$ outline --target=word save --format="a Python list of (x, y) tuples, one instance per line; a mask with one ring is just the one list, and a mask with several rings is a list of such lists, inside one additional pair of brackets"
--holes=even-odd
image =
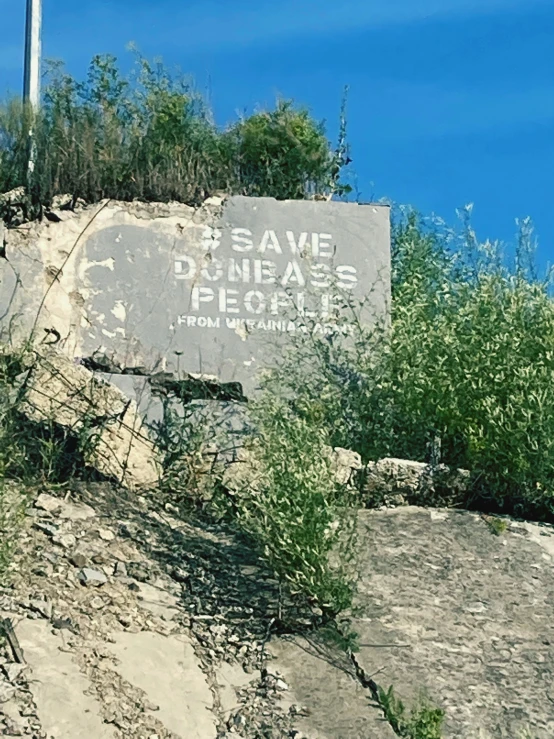
[(331, 290), (352, 291), (357, 285), (357, 269), (349, 264), (334, 264), (335, 252), (330, 233), (303, 232), (297, 236), (289, 229), (279, 238), (275, 230), (265, 230), (259, 239), (255, 239), (251, 230), (244, 228), (233, 228), (230, 233), (230, 243), (221, 249), (222, 232), (208, 228), (202, 244), (203, 249), (194, 254), (183, 254), (175, 257), (174, 272), (176, 279), (191, 282), (191, 310), (196, 313), (212, 302), (220, 313), (229, 314), (243, 312), (256, 315), (263, 313), (278, 314), (293, 302), (302, 315), (312, 314), (305, 307), (314, 300), (314, 293), (318, 293), (318, 311), (326, 315), (337, 298), (329, 294), (321, 294)]

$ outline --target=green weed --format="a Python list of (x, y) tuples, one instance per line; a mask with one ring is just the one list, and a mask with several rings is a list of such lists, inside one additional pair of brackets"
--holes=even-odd
[(253, 485), (247, 485), (243, 493), (235, 497), (235, 516), (242, 530), (247, 533), (277, 574), (290, 588), (292, 592), (306, 596), (323, 611), (324, 620), (348, 607), (351, 603), (353, 583), (349, 575), (354, 520), (343, 489), (336, 483), (329, 458), (328, 435), (326, 429), (294, 414), (283, 399), (267, 394), (251, 409), (259, 438), (250, 451), (261, 474)]
[(499, 536), (506, 532), (509, 523), (505, 520), (494, 516), (486, 516), (484, 520), (492, 534)]
[(443, 710), (432, 706), (428, 699), (423, 694), (412, 708), (409, 713), (404, 704), (396, 695), (391, 685), (388, 690), (378, 689), (378, 699), (387, 720), (396, 734), (405, 739), (441, 739), (442, 733), (442, 727), (445, 715)]

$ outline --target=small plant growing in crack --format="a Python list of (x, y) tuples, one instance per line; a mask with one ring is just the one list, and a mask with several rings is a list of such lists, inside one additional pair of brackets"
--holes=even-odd
[(508, 528), (508, 522), (504, 519), (494, 516), (483, 516), (484, 519), (491, 533), (495, 535), (495, 536), (499, 536), (506, 532)]
[(536, 735), (532, 732), (530, 728), (526, 727), (528, 728), (521, 729), (517, 735), (517, 739), (537, 739)]
[(396, 734), (406, 739), (442, 739), (442, 727), (445, 713), (443, 709), (433, 706), (425, 695), (421, 695), (417, 703), (408, 712), (402, 700), (396, 696), (393, 686), (390, 686), (387, 691), (379, 687), (377, 693), (377, 698), (387, 720)]

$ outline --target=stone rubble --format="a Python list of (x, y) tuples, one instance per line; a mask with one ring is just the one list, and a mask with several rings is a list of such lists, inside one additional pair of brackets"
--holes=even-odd
[[(255, 491), (263, 482), (264, 470), (260, 468), (260, 464), (254, 449), (244, 446), (236, 450), (234, 459), (226, 459), (221, 465), (207, 464), (206, 469), (212, 471), (220, 472), (223, 486), (233, 493), (239, 493), (246, 490)], [(334, 448), (329, 447), (326, 451), (330, 462), (332, 472), (337, 484), (354, 488), (353, 484), (356, 476), (363, 468), (361, 457), (357, 452), (340, 448)]]
[[(156, 511), (153, 502), (139, 497), (142, 526), (131, 516), (108, 520), (105, 512), (111, 505), (98, 494), (111, 489), (107, 483), (81, 485), (89, 500), (79, 501), (75, 490), (61, 498), (41, 491), (27, 512), (25, 531), (20, 540), (12, 586), (0, 589), (0, 614), (13, 620), (15, 633), (25, 633), (25, 623), (46, 625), (48, 637), (59, 641), (62, 656), (68, 655), (89, 686), (85, 693), (89, 695), (112, 739), (179, 739), (218, 737), (285, 737), (300, 736), (294, 725), (295, 712), (301, 712), (301, 706), (283, 709), (279, 701), (289, 688), (280, 674), (265, 668), (269, 657), (263, 647), (267, 634), (267, 592), (259, 598), (225, 598), (208, 566), (208, 558), (185, 548), (166, 561), (154, 555), (164, 545), (169, 548), (168, 531), (177, 539), (185, 535), (204, 540), (208, 548), (218, 540), (209, 530), (198, 530), (162, 511)], [(160, 719), (162, 712), (143, 690), (121, 676), (114, 653), (119, 636), (190, 640), (192, 652), (212, 698), (210, 717), (213, 733), (174, 734)], [(27, 736), (33, 739), (50, 739), (34, 700), (33, 678), (28, 665), (14, 662), (8, 644), (0, 646), (0, 733), (4, 736)], [(217, 677), (225, 666), (243, 676), (225, 701)], [(247, 576), (264, 574), (258, 567), (241, 566)], [(54, 739), (66, 736), (60, 728)], [(36, 648), (30, 638), (28, 650)], [(275, 590), (273, 583), (267, 582), (270, 591)], [(49, 700), (38, 696), (45, 706)]]
[(470, 473), (466, 470), (452, 470), (442, 463), (435, 466), (415, 461), (392, 458), (386, 458), (373, 462), (369, 462), (363, 472), (363, 499), (368, 507), (392, 507), (410, 505), (443, 505), (454, 506), (462, 501), (470, 483)]
[(0, 223), (6, 222), (13, 226), (17, 226), (23, 224), (28, 220), (29, 207), (29, 199), (26, 193), (25, 188), (21, 186), (4, 193), (0, 194)]
[[(339, 655), (317, 640), (317, 631), (306, 631), (292, 642), (285, 635), (313, 622), (313, 614), (299, 608), (292, 628), (281, 617), (292, 610), (264, 563), (221, 526), (183, 520), (174, 506), (165, 503), (156, 490), (136, 494), (108, 483), (73, 482), (54, 491), (34, 490), (11, 573), (11, 586), (0, 588), (0, 617), (11, 620), (26, 661), (19, 662), (8, 641), (0, 639), (0, 736), (40, 739), (233, 739), (301, 739), (394, 739), (391, 729), (361, 683), (337, 663)], [(492, 738), (510, 737), (510, 722), (531, 726), (533, 739), (549, 739), (554, 733), (548, 677), (553, 666), (551, 606), (553, 592), (554, 527), (511, 521), (502, 536), (494, 536), (478, 514), (460, 511), (400, 508), (359, 513), (364, 541), (360, 580), (351, 622), (360, 638), (359, 662), (367, 675), (378, 674), (382, 685), (393, 684), (401, 697), (411, 703), (420, 687), (431, 688), (431, 698), (447, 710), (445, 738), (473, 739), (482, 728)]]

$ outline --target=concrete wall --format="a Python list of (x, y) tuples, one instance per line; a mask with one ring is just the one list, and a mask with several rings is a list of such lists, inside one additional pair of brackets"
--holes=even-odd
[(87, 357), (98, 351), (111, 357), (122, 367), (143, 366), (149, 373), (158, 370), (216, 375), (222, 382), (239, 381), (248, 392), (254, 386), (256, 370), (271, 360), (287, 337), (307, 324), (322, 334), (333, 329), (335, 308), (346, 299), (364, 300), (363, 319), (370, 322), (386, 314), (390, 293), (390, 243), (389, 210), (387, 206), (304, 201), (277, 201), (267, 198), (210, 198), (199, 210), (177, 204), (102, 203), (77, 212), (55, 211), (58, 221), (28, 224), (7, 232), (6, 259), (0, 262), (0, 327), (15, 340), (35, 328), (38, 340), (55, 341), (69, 356)]

